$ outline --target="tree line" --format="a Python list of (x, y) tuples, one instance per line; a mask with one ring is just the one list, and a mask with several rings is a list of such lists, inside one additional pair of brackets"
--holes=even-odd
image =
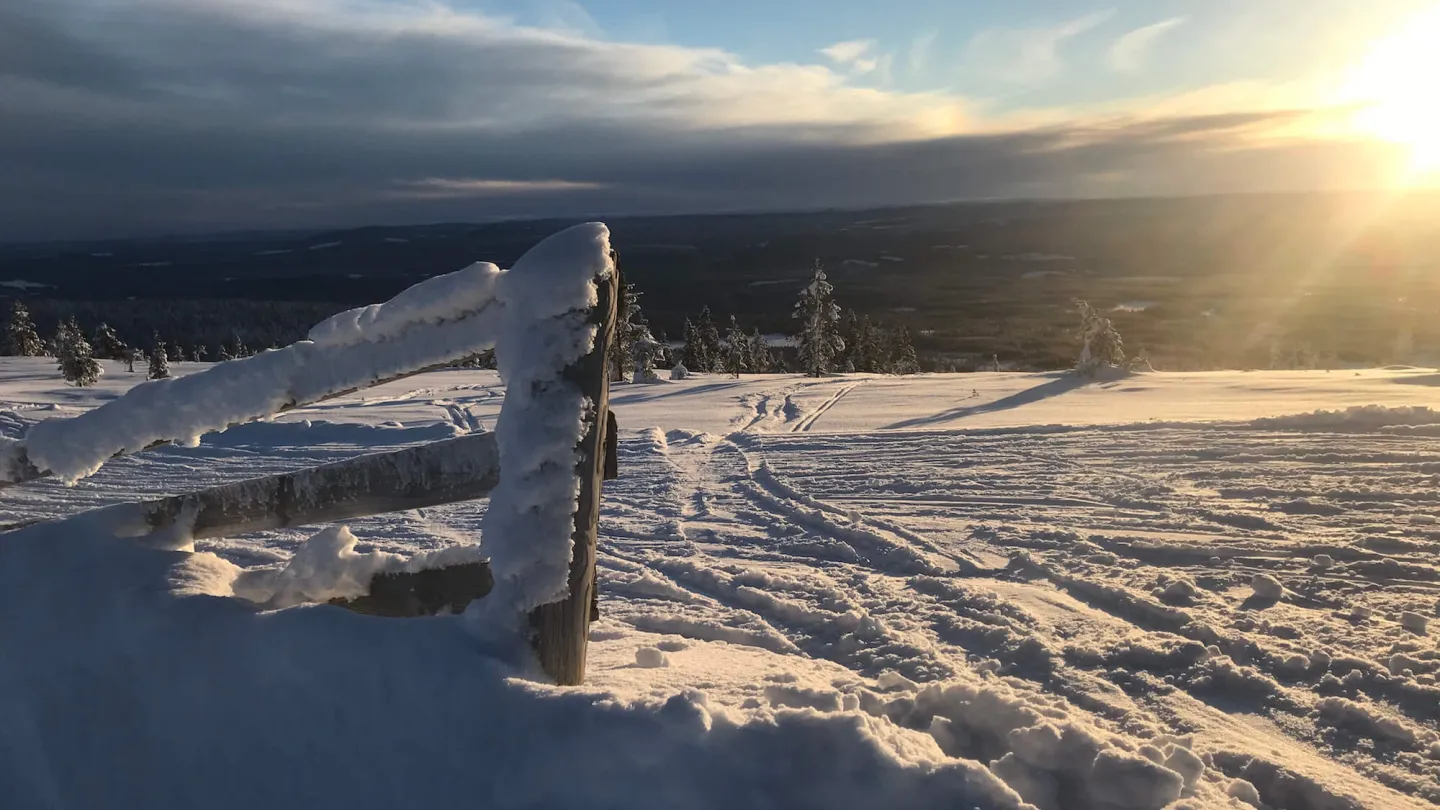
[[(732, 314), (723, 335), (708, 306), (684, 322), (683, 344), (672, 349), (663, 332), (654, 333), (640, 306), (641, 293), (631, 284), (625, 284), (618, 303), (617, 334), (610, 362), (612, 380), (654, 380), (656, 368), (671, 366), (673, 378), (692, 373), (724, 373), (738, 378), (741, 374), (798, 371), (816, 377), (838, 372), (910, 374), (921, 370), (908, 331), (903, 327), (889, 328), (851, 310), (845, 313), (837, 303), (823, 266), (816, 262), (810, 279), (795, 303), (792, 316), (799, 324), (792, 358), (780, 347), (773, 347), (757, 327), (745, 330)], [(142, 363), (150, 379), (168, 378), (170, 361), (221, 361), (254, 355), (237, 332), (219, 346), (213, 358), (204, 342), (187, 346), (164, 340), (156, 329), (144, 348), (130, 346), (103, 320), (87, 334), (74, 314), (62, 317), (52, 338), (42, 339), (24, 302), (14, 300), (4, 334), (3, 354), (15, 356), (47, 356), (55, 358), (63, 378), (77, 386), (94, 385), (101, 373), (100, 359), (125, 362), (132, 373)]]

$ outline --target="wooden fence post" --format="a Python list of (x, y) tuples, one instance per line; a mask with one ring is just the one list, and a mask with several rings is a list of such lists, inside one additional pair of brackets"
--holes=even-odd
[(543, 670), (560, 685), (577, 685), (583, 682), (595, 584), (595, 564), (601, 489), (606, 467), (605, 437), (609, 420), (609, 356), (615, 336), (620, 281), (618, 264), (608, 277), (596, 279), (597, 303), (591, 314), (591, 322), (598, 326), (593, 350), (565, 370), (564, 379), (580, 388), (592, 406), (586, 417), (586, 428), (577, 447), (579, 457), (577, 467), (580, 489), (574, 520), (573, 552), (569, 575), (569, 595), (564, 600), (538, 607), (530, 614), (530, 622), (535, 631), (536, 652)]

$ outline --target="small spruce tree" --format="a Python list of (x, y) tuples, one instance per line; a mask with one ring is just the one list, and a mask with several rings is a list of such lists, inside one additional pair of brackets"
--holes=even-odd
[(146, 358), (145, 354), (140, 348), (135, 348), (130, 350), (128, 357), (126, 358), (127, 364), (127, 371), (130, 373), (135, 373), (135, 365), (137, 362), (144, 363)]
[(690, 319), (685, 318), (683, 328), (683, 335), (684, 345), (681, 359), (679, 364), (689, 369), (700, 369), (705, 359), (703, 355), (703, 347), (700, 341), (698, 331), (695, 325)]
[(755, 373), (769, 373), (775, 371), (775, 360), (765, 338), (757, 328), (748, 336), (748, 345), (750, 370)]
[(739, 378), (742, 373), (750, 369), (749, 354), (749, 339), (742, 331), (736, 318), (732, 315), (730, 320), (730, 324), (722, 344), (721, 357), (723, 370), (734, 378)]
[(206, 360), (207, 352), (207, 348), (202, 344), (196, 344), (192, 350), (192, 359), (196, 362), (203, 362)]
[(170, 377), (169, 364), (167, 353), (164, 343), (156, 333), (153, 341), (149, 359), (148, 378), (152, 380), (162, 379)]
[(901, 325), (893, 332), (893, 350), (890, 373), (904, 375), (918, 373), (920, 368), (916, 352), (907, 328)]
[(809, 376), (819, 377), (833, 371), (835, 359), (844, 349), (844, 342), (839, 332), (840, 310), (833, 300), (833, 287), (829, 283), (822, 265), (817, 260), (809, 283), (803, 288), (794, 308), (793, 317), (801, 321), (801, 329), (798, 339), (798, 360), (802, 371)]
[(697, 338), (703, 349), (701, 356), (705, 364), (697, 370), (708, 372), (714, 372), (720, 370), (722, 350), (722, 342), (716, 325), (713, 319), (708, 305), (703, 307), (696, 324)]
[(59, 369), (66, 380), (78, 387), (85, 387), (95, 384), (104, 371), (93, 355), (92, 347), (83, 335), (73, 317), (62, 323), (60, 332), (57, 336), (57, 345), (59, 349)]
[(32, 321), (28, 309), (17, 299), (12, 305), (10, 318), (6, 327), (4, 353), (11, 356), (41, 356), (45, 350), (44, 345)]
[(110, 326), (102, 321), (95, 330), (91, 343), (96, 357), (113, 360), (122, 360), (128, 357), (129, 350)]
[(1087, 302), (1078, 300), (1074, 303), (1081, 317), (1080, 337), (1082, 346), (1076, 367), (1078, 373), (1091, 377), (1104, 367), (1123, 367), (1125, 362), (1122, 339), (1110, 319), (1103, 316)]

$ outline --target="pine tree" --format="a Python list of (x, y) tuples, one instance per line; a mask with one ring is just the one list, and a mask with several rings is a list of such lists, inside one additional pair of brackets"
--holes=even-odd
[(881, 338), (881, 332), (871, 322), (868, 316), (863, 316), (857, 326), (855, 336), (856, 345), (852, 353), (855, 371), (865, 373), (880, 373), (886, 364)]
[(765, 338), (757, 328), (751, 334), (748, 338), (749, 359), (751, 371), (755, 373), (769, 373), (775, 370), (775, 361)]
[(817, 260), (810, 283), (803, 289), (794, 309), (793, 317), (801, 321), (802, 325), (798, 341), (798, 358), (801, 370), (809, 376), (820, 377), (833, 370), (835, 358), (844, 350), (844, 342), (839, 332), (840, 310), (832, 299), (833, 288), (828, 281), (822, 265)]
[(720, 370), (722, 347), (722, 342), (717, 328), (713, 319), (708, 305), (703, 307), (696, 325), (697, 338), (702, 348), (701, 356), (704, 361), (704, 365), (698, 369), (691, 369), (707, 372), (714, 372)]
[(1093, 376), (1100, 368), (1108, 366), (1123, 366), (1125, 362), (1122, 339), (1110, 319), (1103, 317), (1088, 302), (1076, 300), (1075, 305), (1081, 316), (1081, 326), (1080, 335), (1082, 346), (1076, 369), (1081, 374)]
[(647, 322), (640, 308), (639, 301), (640, 294), (632, 284), (628, 283), (621, 289), (621, 294), (617, 306), (616, 336), (610, 358), (611, 380), (620, 380), (629, 379), (636, 366), (636, 358), (637, 347), (642, 335), (652, 340)]
[(700, 369), (705, 359), (703, 355), (704, 348), (700, 341), (698, 331), (695, 324), (687, 317), (684, 322), (683, 331), (684, 346), (680, 364), (689, 369)]
[(890, 373), (902, 375), (914, 374), (920, 371), (918, 359), (908, 329), (901, 325), (893, 332), (893, 352), (890, 367)]
[(179, 362), (183, 362), (186, 357), (186, 353), (183, 347), (179, 342), (174, 342), (167, 351), (167, 358)]
[(11, 314), (6, 330), (4, 353), (11, 356), (41, 356), (44, 352), (44, 345), (36, 330), (27, 308), (17, 299), (12, 305)]
[(148, 378), (152, 380), (162, 379), (170, 377), (169, 364), (166, 347), (157, 333), (153, 340), (149, 361), (149, 367)]
[(739, 378), (742, 373), (750, 369), (749, 346), (749, 340), (740, 327), (736, 318), (732, 314), (730, 324), (722, 344), (721, 359), (723, 370), (735, 378)]
[(128, 357), (126, 358), (127, 364), (127, 370), (130, 374), (135, 372), (135, 364), (138, 362), (144, 362), (146, 358), (144, 353), (140, 348), (135, 348), (130, 350)]
[(206, 361), (207, 349), (203, 344), (196, 344), (192, 351), (192, 359), (196, 362), (202, 362)]
[(241, 338), (238, 332), (232, 332), (232, 341), (230, 345), (230, 354), (232, 359), (238, 359), (247, 357), (252, 354)]
[(859, 339), (860, 323), (859, 313), (852, 309), (846, 313), (841, 334), (845, 344), (845, 349), (837, 359), (837, 365), (842, 372), (851, 373), (861, 370), (858, 363), (857, 350), (861, 343)]
[(661, 344), (651, 334), (648, 325), (642, 322), (637, 325), (634, 353), (635, 358), (632, 379), (632, 383), (646, 383), (654, 381), (656, 377), (654, 372), (656, 361), (661, 357)]
[(78, 387), (85, 387), (95, 384), (104, 371), (93, 355), (92, 348), (72, 317), (62, 323), (56, 341), (59, 352), (59, 369), (66, 380)]
[(228, 344), (222, 342), (219, 349), (218, 361), (223, 362), (235, 359), (231, 353)]
[(95, 329), (91, 343), (96, 357), (113, 360), (122, 360), (129, 356), (129, 350), (110, 326), (103, 322)]

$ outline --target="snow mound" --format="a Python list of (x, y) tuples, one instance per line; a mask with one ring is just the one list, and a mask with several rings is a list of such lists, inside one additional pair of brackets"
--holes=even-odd
[(636, 666), (643, 668), (664, 668), (669, 666), (669, 662), (667, 657), (663, 651), (654, 647), (643, 647), (636, 650)]
[(1318, 430), (1344, 432), (1440, 432), (1440, 412), (1426, 406), (1388, 406), (1371, 404), (1334, 410), (1321, 409), (1307, 413), (1255, 419), (1247, 423), (1251, 427), (1262, 429), (1285, 430)]
[(154, 551), (86, 533), (80, 520), (12, 532), (0, 546), (0, 647), (27, 653), (0, 658), (5, 723), (0, 734), (0, 788), (8, 807), (202, 807), (218, 809), (292, 806), (299, 796), (325, 807), (427, 807), (475, 803), (491, 808), (788, 808), (963, 807), (1021, 810), (1020, 799), (980, 763), (946, 758), (926, 735), (864, 713), (771, 708), (745, 715), (710, 706), (702, 692), (682, 689), (640, 699), (589, 689), (563, 689), (525, 681), (524, 648), (478, 646), (456, 617), (403, 621), (359, 615), (329, 605), (264, 612), (227, 595), (235, 569), (212, 555)]
[(1415, 633), (1423, 635), (1428, 632), (1428, 618), (1416, 612), (1407, 611), (1402, 613), (1400, 620), (1400, 624), (1405, 628)]
[(1278, 600), (1284, 596), (1284, 587), (1276, 578), (1268, 574), (1260, 573), (1251, 578), (1251, 587), (1255, 598), (1270, 600)]

